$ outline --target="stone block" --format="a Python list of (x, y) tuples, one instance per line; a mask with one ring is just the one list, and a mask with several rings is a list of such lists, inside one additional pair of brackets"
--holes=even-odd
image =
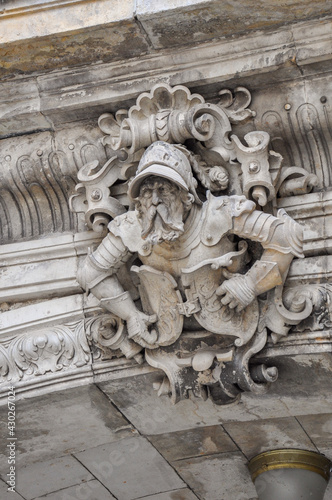
[[(1, 13), (2, 29), (0, 39), (0, 44), (6, 44), (13, 42), (43, 37), (60, 33), (62, 34), (84, 30), (106, 24), (115, 23), (133, 18), (134, 6), (134, 0), (112, 0), (89, 2), (83, 4), (71, 3), (63, 5), (59, 3), (50, 7), (47, 2), (41, 2), (36, 5), (30, 4), (22, 5), (15, 9), (10, 5), (6, 6)], [(25, 22), (21, 22), (24, 15)]]
[(109, 489), (114, 496), (120, 500), (131, 500), (145, 496), (169, 491), (170, 485), (175, 489), (185, 487), (185, 485), (172, 468), (149, 442), (145, 438), (136, 436), (137, 437), (127, 438), (117, 442), (103, 445), (89, 449), (76, 455), (79, 461), (98, 479)]
[[(10, 491), (9, 493), (8, 489), (9, 485), (0, 479), (0, 495), (1, 499), (6, 500), (24, 500), (22, 496), (20, 495), (15, 491)], [(5, 482), (7, 479), (6, 477)]]
[(199, 498), (206, 500), (248, 500), (256, 496), (256, 492), (246, 465), (246, 460), (241, 453), (225, 453), (225, 454), (203, 457), (179, 461), (174, 464), (179, 474), (187, 483), (192, 490), (197, 494)]
[(234, 451), (238, 450), (234, 443), (224, 431), (221, 426), (207, 426), (198, 428), (170, 433), (149, 436), (149, 440), (168, 461), (172, 461), (205, 455), (210, 455)]
[(176, 9), (188, 9), (193, 8), (196, 6), (204, 7), (202, 6), (208, 7), (212, 3), (211, 0), (166, 0), (161, 3), (157, 2), (153, 0), (136, 0), (136, 15), (144, 15), (161, 14)]
[[(44, 259), (41, 259), (37, 262), (30, 261), (17, 265), (13, 265), (1, 270), (0, 282), (2, 291), (1, 298), (2, 302), (17, 302), (42, 298), (44, 299), (67, 294), (69, 295), (80, 292), (80, 288), (76, 280), (77, 258), (73, 256), (65, 259), (53, 258), (49, 258), (45, 255)], [(72, 250), (74, 246), (72, 243)]]
[(37, 498), (36, 500), (101, 500), (115, 500), (115, 497), (98, 481), (92, 480), (67, 488), (62, 489), (53, 493)]
[(20, 468), (17, 474), (17, 481), (16, 490), (27, 500), (31, 500), (46, 494), (54, 492), (58, 490), (61, 484), (62, 489), (73, 485), (77, 485), (93, 479), (93, 477), (74, 457), (69, 456), (65, 457), (57, 458), (33, 464)]
[(332, 413), (322, 413), (317, 415), (305, 415), (297, 417), (300, 423), (318, 449), (332, 448)]
[[(273, 407), (276, 401), (288, 410), (288, 414), (293, 416), (308, 415), (316, 415), (320, 413), (330, 413), (332, 405), (332, 392), (330, 380), (331, 376), (332, 362), (330, 353), (331, 349), (329, 344), (327, 344), (327, 352), (323, 353), (290, 355), (282, 355), (272, 349), (271, 356), (275, 357), (274, 363), (277, 367), (279, 372), (279, 377), (277, 381), (263, 397), (259, 398), (264, 406), (267, 405)], [(253, 395), (248, 395), (248, 397), (258, 401)], [(279, 416), (279, 413), (274, 415), (272, 413), (271, 418)], [(314, 334), (319, 338), (319, 332)], [(300, 346), (295, 346), (298, 351)]]
[(178, 490), (174, 490), (167, 492), (140, 498), (140, 500), (195, 500), (199, 498), (193, 493), (193, 492), (186, 488)]
[(33, 304), (24, 306), (17, 309), (13, 309), (2, 313), (0, 326), (2, 335), (8, 334), (27, 332), (37, 328), (41, 328), (46, 325), (49, 326), (67, 321), (73, 321), (83, 319), (83, 295), (73, 295), (66, 297), (58, 298)]
[[(15, 85), (11, 82), (2, 81), (0, 85), (1, 92), (0, 113), (0, 137), (1, 139), (22, 131), (28, 132), (40, 129), (49, 129), (50, 123), (40, 111), (40, 106), (39, 89), (35, 79), (22, 79), (15, 82)], [(17, 121), (17, 115), (21, 117)]]
[(150, 435), (180, 431), (199, 427), (219, 424), (228, 421), (237, 420), (241, 421), (254, 420), (261, 418), (271, 418), (277, 414), (283, 417), (291, 414), (277, 397), (267, 403), (265, 399), (247, 393), (238, 404), (226, 406), (216, 406), (210, 400), (206, 401), (196, 399), (195, 401), (187, 400), (180, 401), (176, 406), (176, 418), (174, 418), (174, 409), (167, 396), (158, 397), (153, 388), (153, 382), (160, 379), (160, 373), (152, 373), (135, 377), (135, 379), (119, 380), (100, 383), (100, 387), (140, 432)]
[[(0, 76), (12, 76), (18, 73), (23, 74), (45, 70), (63, 69), (75, 66), (82, 66), (83, 64), (104, 63), (111, 61), (124, 60), (146, 54), (149, 50), (149, 45), (144, 34), (133, 19), (127, 19), (116, 22), (109, 21), (90, 28), (81, 27), (75, 31), (66, 32), (67, 26), (62, 28), (64, 32), (58, 33), (55, 26), (53, 33), (31, 39), (29, 44), (19, 40), (0, 45), (0, 54), (3, 61)], [(20, 24), (29, 26), (28, 32), (22, 34), (21, 36), (33, 36), (30, 26), (25, 23)], [(68, 12), (62, 14), (64, 19), (70, 18)], [(112, 12), (114, 8), (110, 7), (107, 11)], [(94, 2), (89, 5), (94, 5), (99, 2)]]
[[(331, 54), (330, 50), (322, 50), (324, 44), (324, 40), (331, 36), (331, 20), (327, 19), (325, 22), (323, 18), (321, 22), (312, 27), (309, 23), (300, 27), (294, 26), (293, 30), (294, 40), (298, 48), (296, 60), (298, 65), (308, 64), (309, 62), (326, 60), (330, 58)], [(331, 14), (328, 10), (324, 13)], [(308, 42), (310, 37), (310, 44)]]
[(237, 0), (229, 1), (221, 7), (219, 1), (201, 1), (201, 2), (181, 0), (167, 2), (157, 9), (156, 3), (153, 7), (151, 1), (140, 0), (137, 5), (136, 14), (143, 26), (155, 48), (168, 48), (173, 46), (200, 42), (219, 37), (223, 37), (258, 30), (266, 29), (323, 15), (330, 14), (330, 9), (323, 0), (316, 2), (314, 9), (308, 0), (304, 2), (289, 0), (277, 5), (271, 0), (264, 2), (264, 9), (261, 3), (253, 4), (248, 0), (242, 1), (240, 10)]
[[(17, 402), (17, 427), (18, 431), (17, 450), (17, 456), (20, 467), (33, 462), (54, 458), (75, 452), (104, 443), (118, 440), (132, 435), (132, 428), (117, 410), (102, 393), (94, 386), (86, 386), (41, 396), (26, 400)], [(0, 409), (1, 420), (1, 452), (0, 469), (5, 472), (7, 466), (6, 451), (5, 447), (7, 440), (7, 406)]]
[(295, 418), (281, 418), (277, 419), (269, 419), (262, 421), (254, 421), (248, 422), (245, 424), (238, 422), (227, 423), (223, 426), (247, 458), (250, 459), (258, 454), (262, 452), (279, 448), (295, 448), (316, 451), (316, 450), (309, 437), (303, 430), (301, 426)]

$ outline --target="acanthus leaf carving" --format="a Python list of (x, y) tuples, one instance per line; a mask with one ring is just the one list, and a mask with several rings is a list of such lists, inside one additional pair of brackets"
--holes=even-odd
[(28, 332), (8, 340), (0, 343), (0, 352), (1, 374), (4, 379), (10, 381), (18, 381), (27, 379), (31, 377), (44, 375), (49, 372), (53, 373), (65, 370), (78, 368), (86, 365), (91, 362), (91, 355), (85, 334), (84, 321), (80, 321), (66, 325), (52, 327), (34, 332)]

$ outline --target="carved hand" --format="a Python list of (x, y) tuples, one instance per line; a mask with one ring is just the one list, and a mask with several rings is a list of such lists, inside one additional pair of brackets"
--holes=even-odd
[(136, 311), (131, 314), (127, 321), (128, 336), (140, 345), (148, 348), (152, 346), (157, 340), (157, 334), (156, 330), (152, 329), (150, 333), (148, 326), (156, 322), (157, 320), (157, 315), (155, 314), (150, 316), (136, 309)]
[(219, 296), (223, 296), (221, 299), (221, 303), (224, 305), (228, 305), (228, 308), (235, 309), (239, 312), (249, 305), (254, 299), (256, 295), (254, 291), (254, 285), (252, 281), (248, 276), (244, 275), (237, 275), (225, 281), (217, 288), (216, 293)]

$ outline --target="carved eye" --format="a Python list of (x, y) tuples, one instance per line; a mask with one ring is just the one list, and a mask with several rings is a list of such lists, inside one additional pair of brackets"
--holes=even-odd
[(143, 196), (145, 198), (151, 197), (152, 193), (152, 190), (148, 188), (144, 187), (146, 188), (143, 188), (141, 192), (141, 196)]

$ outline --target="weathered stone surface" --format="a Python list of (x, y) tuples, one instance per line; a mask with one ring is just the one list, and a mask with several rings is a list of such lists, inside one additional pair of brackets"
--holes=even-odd
[(310, 436), (312, 440), (319, 450), (332, 448), (332, 413), (322, 413), (317, 415), (307, 415), (299, 416), (298, 419), (300, 423), (304, 429)]
[(39, 301), (35, 304), (31, 305), (25, 305), (16, 309), (15, 308), (3, 311), (1, 326), (3, 335), (32, 330), (33, 328), (54, 325), (60, 322), (61, 320), (66, 321), (83, 319), (83, 295), (76, 294), (68, 297), (57, 298), (47, 301)]
[(162, 493), (145, 497), (141, 497), (141, 500), (194, 500), (198, 498), (192, 491), (186, 488), (185, 489), (175, 490), (170, 491), (165, 493)]
[[(172, 421), (172, 427), (184, 425), (183, 404), (187, 413), (187, 428), (178, 432), (147, 436), (154, 446), (143, 437), (136, 436), (133, 422), (138, 422), (141, 431), (148, 433), (153, 424), (152, 418), (153, 408), (149, 401), (144, 387), (153, 391), (151, 381), (144, 376), (117, 382), (119, 391), (124, 392), (126, 384), (132, 383), (131, 393), (124, 408), (120, 408), (128, 418), (128, 407), (136, 405), (133, 400), (141, 398), (139, 417), (147, 423), (145, 430), (133, 412), (129, 423), (96, 387), (75, 389), (17, 403), (18, 455), (17, 477), (21, 477), (21, 471), (32, 477), (32, 471), (36, 478), (41, 471), (43, 479), (54, 473), (56, 463), (58, 483), (41, 480), (38, 485), (44, 492), (38, 493), (43, 500), (62, 500), (61, 494), (78, 499), (83, 497), (93, 500), (112, 499), (110, 495), (123, 500), (142, 498), (154, 500), (191, 500), (197, 497), (206, 500), (235, 499), (247, 500), (256, 498), (246, 465), (249, 456), (265, 449), (290, 446), (315, 450), (315, 444), (321, 452), (332, 458), (329, 440), (330, 413), (325, 415), (304, 415), (297, 420), (292, 418), (277, 418), (282, 415), (280, 401), (269, 398), (252, 398), (251, 407), (241, 404), (219, 408), (213, 413), (206, 403), (194, 404), (190, 401), (183, 401), (172, 407), (167, 399), (163, 410), (166, 421)], [(69, 453), (74, 454), (85, 468), (97, 478), (76, 483), (77, 475), (68, 479), (67, 457), (73, 463)], [(7, 473), (6, 432), (7, 408), (3, 408), (1, 422), (1, 457), (0, 466), (2, 477)], [(168, 464), (168, 459), (192, 490), (187, 489)], [(205, 424), (213, 417), (220, 425), (211, 427)], [(164, 424), (159, 418), (154, 422), (158, 429), (163, 430)], [(262, 419), (268, 408), (275, 418)], [(161, 399), (151, 394), (156, 407)], [(223, 427), (227, 430), (236, 445), (224, 433)], [(65, 481), (59, 490), (59, 479), (63, 476)], [(22, 498), (30, 498), (22, 488)], [(313, 404), (319, 413), (319, 400)], [(145, 378), (145, 385), (136, 382)], [(155, 489), (146, 491), (151, 483)], [(243, 453), (236, 451), (237, 444)], [(231, 421), (226, 424), (224, 416)], [(164, 460), (159, 453), (164, 454)]]
[(55, 458), (23, 467), (21, 467), (17, 475), (17, 484), (16, 489), (25, 499), (30, 500), (43, 495), (57, 491), (60, 485), (65, 488), (66, 487), (79, 484), (93, 479), (93, 477), (75, 458), (68, 456), (69, 457)]
[(139, 0), (136, 11), (138, 18), (142, 23), (152, 43), (155, 48), (167, 48), (171, 46), (205, 41), (213, 38), (232, 35), (248, 31), (274, 27), (282, 24), (306, 19), (330, 13), (329, 7), (322, 1), (316, 4), (314, 8), (308, 3), (290, 1), (277, 5), (272, 1), (254, 4), (242, 2), (240, 12), (236, 1), (227, 2), (221, 9), (219, 1), (203, 1), (199, 2), (179, 1), (171, 1), (163, 3), (162, 7), (150, 1)]
[(115, 500), (115, 498), (101, 483), (96, 480), (92, 480), (67, 488), (65, 488), (45, 496), (39, 497), (35, 500), (63, 500), (67, 499), (74, 500), (84, 498), (84, 500)]
[(226, 430), (249, 460), (261, 452), (279, 448), (293, 448), (306, 449), (316, 451), (315, 447), (307, 434), (303, 430), (301, 426), (295, 418), (280, 418), (268, 420), (247, 422), (245, 426), (244, 424), (237, 422), (223, 424)]
[(211, 455), (219, 453), (224, 453), (238, 450), (234, 443), (224, 431), (221, 426), (207, 426), (205, 427), (149, 436), (149, 440), (168, 461), (172, 461), (205, 455)]
[[(304, 227), (304, 253), (309, 256), (314, 255), (320, 256), (332, 253), (332, 207), (331, 192), (328, 191), (324, 192), (311, 193), (305, 196), (291, 197), (279, 200), (279, 206), (285, 209), (291, 215)], [(329, 162), (329, 152), (325, 140), (326, 132), (320, 135), (320, 145), (326, 145), (325, 149), (322, 149), (320, 153), (323, 161), (315, 163), (322, 184), (331, 185)], [(330, 267), (325, 260), (325, 272), (329, 271)], [(316, 258), (318, 266), (322, 260)], [(302, 266), (304, 274), (306, 266)], [(299, 262), (295, 265), (300, 266)]]
[[(309, 414), (329, 413), (331, 408), (332, 400), (332, 391), (330, 382), (331, 372), (331, 355), (327, 345), (327, 352), (313, 355), (303, 354), (276, 357), (276, 360), (280, 375), (278, 380), (269, 393), (265, 394), (265, 399), (274, 398), (280, 398), (290, 413), (295, 416)], [(271, 355), (276, 355), (276, 352), (272, 350)], [(318, 335), (315, 331), (314, 336)], [(314, 377), (311, 375), (315, 373)]]
[(144, 437), (133, 437), (124, 439), (113, 444), (107, 444), (79, 453), (75, 455), (82, 464), (98, 479), (120, 500), (131, 500), (156, 493), (169, 491), (170, 485), (175, 489), (185, 487), (185, 485), (168, 463), (164, 460), (154, 447)]
[[(312, 58), (318, 56), (318, 60), (324, 61), (329, 59), (332, 53), (328, 50), (322, 52), (321, 50), (324, 44), (324, 40), (330, 37), (331, 33), (331, 20), (326, 23), (318, 23), (314, 26), (309, 24), (309, 23), (301, 27), (295, 25), (293, 33), (294, 35), (294, 40), (298, 48), (296, 59), (298, 65), (305, 65), (308, 57)], [(327, 9), (326, 13), (329, 14), (329, 10)], [(310, 83), (308, 89), (310, 93)], [(309, 37), (311, 41), (309, 44)], [(316, 3), (314, 7), (316, 9)], [(303, 71), (306, 71), (305, 67)]]
[[(174, 410), (167, 396), (157, 397), (152, 384), (161, 378), (159, 374), (149, 374), (137, 376), (134, 380), (116, 380), (99, 384), (101, 388), (132, 423), (142, 432), (148, 435), (153, 435), (172, 432), (203, 426), (215, 425), (235, 421), (243, 422), (264, 419), (271, 419), (310, 414), (329, 413), (332, 403), (332, 394), (330, 382), (330, 371), (321, 367), (329, 362), (330, 354), (301, 356), (299, 360), (302, 365), (297, 364), (297, 358), (283, 358), (277, 361), (280, 371), (280, 377), (268, 393), (260, 397), (248, 393), (243, 395), (241, 400), (238, 404), (222, 407), (198, 400), (194, 402), (189, 400), (179, 402), (176, 408), (176, 418), (174, 418)], [(310, 385), (303, 382), (311, 378), (312, 371), (318, 374), (317, 383), (312, 380)]]
[(3, 481), (0, 478), (0, 494), (2, 499), (7, 500), (24, 500), (22, 496), (16, 492), (14, 491), (8, 491), (8, 484)]
[[(121, 2), (100, 1), (84, 4), (58, 2), (49, 8), (48, 2), (43, 2), (39, 5), (22, 5), (18, 7), (9, 4), (1, 12), (2, 31), (0, 52), (3, 59), (3, 75), (72, 66), (90, 62), (116, 60), (122, 58), (139, 56), (148, 51), (150, 46), (156, 49), (182, 46), (191, 43), (204, 42), (211, 39), (248, 33), (258, 30), (269, 29), (286, 24), (329, 14), (330, 10), (325, 1), (316, 2), (314, 10), (307, 0), (305, 4), (288, 0), (285, 4), (276, 8), (273, 2), (243, 6), (240, 15), (236, 1), (229, 2), (221, 9), (218, 1), (171, 1), (166, 4), (153, 3), (142, 0), (134, 6), (133, 0)], [(9, 56), (6, 47), (11, 47)]]
[[(238, 37), (230, 41), (225, 39), (194, 47), (176, 48), (175, 53), (161, 53), (130, 59), (126, 58), (125, 62), (97, 64), (44, 74), (37, 77), (15, 79), (2, 85), (3, 92), (1, 96), (4, 121), (0, 123), (2, 135), (29, 132), (44, 129), (62, 128), (64, 122), (82, 120), (89, 118), (97, 119), (99, 114), (105, 111), (105, 102), (108, 106), (107, 111), (115, 111), (120, 108), (128, 107), (141, 92), (150, 89), (151, 85), (159, 81), (168, 81), (171, 85), (185, 84), (197, 91), (216, 96), (222, 82), (227, 82), (228, 86), (246, 85), (260, 93), (266, 92), (266, 85), (273, 85), (268, 91), (271, 96), (284, 80), (289, 81), (302, 77), (299, 67), (295, 64), (297, 51), (302, 43), (312, 49), (313, 58), (308, 52), (306, 59), (301, 62), (301, 71), (309, 71), (306, 65), (315, 65), (315, 71), (308, 74), (317, 78), (317, 73), (328, 74), (330, 67), (328, 60), (324, 63), (331, 46), (330, 24), (328, 20), (318, 22), (309, 22), (299, 26), (297, 40), (295, 45), (291, 26), (270, 32), (260, 32)], [(302, 85), (297, 81), (296, 86), (298, 97), (305, 98)], [(315, 29), (325, 30), (323, 40), (319, 39)], [(274, 97), (268, 101), (278, 104), (278, 99)], [(301, 39), (302, 26), (307, 37)], [(285, 94), (288, 90), (279, 89), (279, 94)]]
[(194, 491), (201, 498), (205, 500), (248, 500), (256, 496), (256, 491), (250, 477), (246, 464), (246, 460), (241, 453), (226, 453), (213, 456), (189, 459), (176, 462), (174, 465), (180, 475)]
[[(226, 411), (229, 415), (235, 412), (224, 407), (222, 413), (220, 409), (208, 401), (204, 402), (180, 401), (176, 407), (176, 418), (174, 418), (173, 406), (171, 406), (169, 398), (165, 396), (158, 398), (156, 392), (153, 388), (153, 382), (160, 380), (160, 374), (147, 374), (135, 378), (135, 380), (119, 380), (99, 384), (100, 388), (102, 389), (121, 411), (135, 426), (141, 432), (148, 435), (152, 435), (177, 431), (195, 427), (202, 425), (202, 421), (207, 425), (213, 425), (219, 423), (218, 418), (221, 422)], [(243, 417), (248, 414), (243, 410)]]
[[(3, 64), (0, 76), (3, 77), (40, 71), (62, 69), (72, 66), (81, 66), (85, 64), (100, 63), (120, 60), (143, 55), (148, 52), (149, 45), (141, 33), (140, 28), (133, 20), (125, 20), (118, 23), (105, 23), (102, 27), (98, 26), (90, 31), (83, 28), (74, 33), (53, 34), (33, 39), (28, 43), (21, 41), (0, 45), (0, 54), (3, 60)], [(10, 53), (7, 52), (10, 46)], [(114, 11), (110, 8), (109, 12)]]
[[(58, 132), (54, 138), (51, 132), (41, 132), (30, 135), (1, 140), (2, 152), (0, 156), (1, 174), (1, 205), (0, 212), (2, 221), (0, 239), (1, 243), (20, 242), (18, 248), (10, 247), (7, 251), (15, 253), (8, 261), (17, 260), (19, 256), (27, 255), (29, 248), (33, 251), (39, 245), (26, 241), (48, 234), (56, 233), (53, 237), (55, 255), (59, 249), (58, 257), (64, 257), (63, 245), (70, 236), (62, 233), (85, 231), (84, 219), (69, 209), (69, 197), (74, 191), (77, 178), (77, 169), (90, 161), (98, 160), (102, 166), (107, 160), (105, 148), (101, 143), (101, 134), (96, 125), (82, 124), (76, 128), (69, 127)], [(45, 242), (45, 247), (53, 246), (51, 242)], [(44, 255), (49, 254), (52, 249), (47, 248)]]
[[(0, 137), (6, 137), (23, 131), (28, 132), (31, 130), (45, 130), (50, 128), (50, 122), (40, 111), (40, 94), (37, 82), (33, 77), (16, 81), (13, 86), (13, 82), (8, 82), (2, 81), (0, 85), (2, 97), (0, 104)], [(21, 117), (17, 122), (17, 115)]]
[[(42, 250), (39, 241), (29, 242), (23, 242), (1, 247), (0, 253), (2, 261), (1, 284), (2, 291), (1, 298), (2, 302), (17, 302), (36, 299), (41, 297), (45, 299), (54, 296), (67, 295), (80, 291), (76, 281), (76, 275), (77, 261), (73, 235), (59, 235), (58, 237), (48, 240), (44, 240)], [(61, 294), (60, 288), (64, 289)]]
[[(0, 39), (0, 43), (9, 43), (13, 41), (38, 38), (59, 33), (63, 33), (82, 30), (97, 26), (101, 24), (115, 23), (127, 19), (131, 19), (133, 15), (134, 0), (127, 0), (111, 2), (103, 2), (101, 1), (84, 3), (80, 2), (53, 2), (50, 6), (50, 2), (46, 0), (37, 3), (33, 2), (19, 3), (10, 1), (6, 3), (1, 13), (2, 31)], [(25, 16), (25, 23), (21, 23), (21, 16)]]
[[(34, 398), (34, 399), (17, 402), (17, 458), (20, 467), (35, 462), (46, 460), (75, 452), (104, 443), (120, 440), (125, 437), (132, 435), (132, 430), (130, 425), (110, 402), (106, 396), (95, 386), (89, 386), (68, 390)], [(1, 441), (1, 460), (0, 465), (3, 472), (7, 469), (6, 449), (7, 437), (7, 406), (1, 409), (2, 434)]]

